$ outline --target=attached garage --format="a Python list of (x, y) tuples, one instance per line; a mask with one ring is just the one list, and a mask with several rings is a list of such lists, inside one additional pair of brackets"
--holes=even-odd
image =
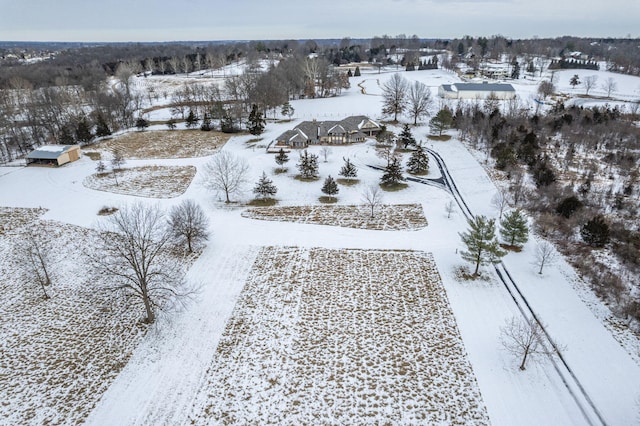
[(26, 156), (26, 161), (27, 165), (41, 165), (54, 167), (63, 165), (67, 163), (75, 161), (80, 158), (80, 145), (45, 145), (36, 149)]

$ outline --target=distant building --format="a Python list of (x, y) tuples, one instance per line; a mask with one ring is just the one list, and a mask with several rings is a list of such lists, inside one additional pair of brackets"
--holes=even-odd
[(446, 99), (487, 99), (492, 93), (495, 98), (503, 100), (515, 98), (516, 95), (515, 90), (511, 84), (495, 83), (485, 83), (458, 83), (443, 85), (440, 86), (438, 92), (439, 96)]
[(27, 155), (26, 160), (27, 165), (43, 165), (55, 167), (56, 166), (60, 166), (69, 162), (75, 161), (80, 158), (80, 145), (45, 145), (36, 149)]
[(288, 130), (275, 139), (275, 147), (304, 148), (312, 144), (346, 144), (362, 142), (368, 137), (376, 136), (381, 130), (381, 125), (365, 116), (351, 116), (339, 121), (305, 121), (301, 123), (292, 130)]

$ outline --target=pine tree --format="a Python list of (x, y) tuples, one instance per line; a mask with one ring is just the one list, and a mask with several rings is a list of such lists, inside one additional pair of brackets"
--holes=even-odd
[(434, 133), (438, 133), (439, 136), (441, 136), (443, 131), (451, 127), (453, 121), (453, 117), (451, 111), (447, 108), (443, 108), (430, 120), (429, 124), (430, 130)]
[(83, 117), (78, 123), (76, 129), (76, 139), (81, 142), (85, 142), (85, 143), (89, 142), (93, 139), (93, 135), (91, 131), (91, 127), (86, 118), (87, 117)]
[(141, 117), (140, 117), (136, 120), (136, 124), (135, 125), (139, 131), (144, 131), (148, 126), (149, 128), (149, 122), (145, 119)]
[(410, 129), (409, 124), (404, 124), (403, 130), (402, 131), (399, 136), (400, 140), (403, 144), (404, 149), (405, 149), (410, 145), (416, 145), (416, 141), (412, 134)]
[(291, 118), (293, 115), (295, 111), (293, 107), (291, 105), (289, 101), (286, 102), (286, 103), (282, 105), (281, 112), (282, 115)]
[(359, 66), (356, 66), (355, 73), (354, 71), (354, 76), (357, 77), (361, 76), (361, 72)]
[(98, 113), (96, 121), (96, 135), (97, 137), (101, 137), (108, 136), (112, 134), (112, 132), (105, 119), (103, 115)]
[(192, 128), (196, 126), (199, 120), (198, 119), (193, 110), (190, 110), (188, 115), (185, 121), (186, 121), (186, 127), (188, 128)]
[(275, 158), (275, 162), (277, 163), (280, 168), (281, 171), (283, 168), (282, 166), (289, 161), (289, 158), (287, 154), (282, 147), (279, 151)]
[(512, 63), (512, 67), (511, 78), (514, 79), (519, 79), (520, 73), (520, 66), (516, 58), (514, 56)]
[(474, 275), (477, 276), (480, 265), (500, 262), (500, 258), (507, 253), (501, 249), (495, 235), (495, 219), (488, 219), (484, 216), (478, 216), (473, 219), (469, 219), (468, 222), (470, 228), (467, 232), (459, 234), (467, 249), (461, 252), (462, 259), (475, 264), (475, 268)]
[(347, 77), (352, 77), (353, 75), (353, 73), (350, 68), (349, 70), (348, 68)]
[(300, 156), (297, 166), (302, 178), (309, 179), (318, 178), (318, 156), (313, 154), (309, 154), (306, 149)]
[(68, 125), (66, 125), (61, 128), (60, 133), (58, 137), (58, 141), (60, 144), (67, 145), (71, 145), (75, 143), (74, 135)]
[(96, 165), (96, 172), (99, 174), (105, 173), (106, 167), (105, 163), (101, 160), (100, 159)]
[(256, 184), (253, 190), (253, 193), (256, 194), (257, 198), (265, 199), (273, 196), (277, 193), (277, 189), (272, 180), (268, 178), (265, 172), (263, 172), (262, 176)]
[(386, 186), (390, 186), (395, 185), (404, 180), (404, 177), (402, 176), (402, 172), (399, 159), (397, 157), (393, 157), (386, 168), (383, 175), (381, 179), (381, 183)]
[(201, 128), (200, 126), (201, 131), (210, 131), (213, 129), (211, 121), (211, 119), (207, 113), (205, 113), (202, 121)]
[(576, 86), (580, 84), (579, 77), (578, 73), (577, 75), (576, 73), (570, 80), (570, 84), (574, 90)]
[(349, 158), (343, 158), (344, 162), (345, 162), (341, 169), (339, 173), (340, 176), (342, 176), (346, 178), (353, 178), (357, 177), (357, 170), (356, 166), (352, 163), (351, 163)]
[(322, 188), (322, 192), (329, 196), (333, 196), (337, 194), (339, 190), (338, 186), (334, 179), (329, 175), (325, 180), (323, 185)]
[(421, 146), (417, 146), (415, 150), (412, 153), (410, 158), (407, 163), (409, 173), (414, 174), (423, 174), (427, 172), (429, 168), (429, 160), (428, 156)]
[(597, 215), (584, 224), (581, 229), (580, 232), (583, 239), (588, 245), (598, 248), (604, 247), (609, 242), (609, 226), (605, 221), (603, 216)]
[(528, 233), (529, 231), (526, 218), (522, 213), (520, 209), (517, 209), (505, 214), (504, 218), (501, 222), (500, 234), (504, 242), (514, 247), (522, 247), (528, 240)]
[(227, 113), (226, 112), (221, 121), (221, 131), (225, 133), (235, 133), (237, 130), (234, 124), (233, 118)]
[(259, 111), (257, 104), (253, 104), (251, 112), (248, 118), (248, 128), (249, 132), (253, 135), (258, 135), (262, 134), (266, 126), (266, 122), (261, 111)]

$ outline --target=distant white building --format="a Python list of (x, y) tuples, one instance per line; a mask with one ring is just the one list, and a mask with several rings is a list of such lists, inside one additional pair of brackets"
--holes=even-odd
[(439, 96), (446, 99), (487, 99), (492, 93), (495, 98), (503, 100), (516, 98), (516, 91), (511, 84), (497, 83), (459, 83), (440, 85), (438, 92)]

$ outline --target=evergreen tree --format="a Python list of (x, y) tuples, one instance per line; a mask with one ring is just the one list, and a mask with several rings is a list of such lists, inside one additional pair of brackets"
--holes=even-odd
[(505, 214), (504, 218), (501, 222), (500, 234), (501, 234), (503, 241), (511, 246), (520, 247), (528, 241), (528, 233), (529, 231), (526, 218), (522, 213), (520, 209), (517, 209)]
[(233, 119), (229, 114), (225, 113), (225, 114), (221, 121), (221, 131), (225, 133), (235, 133), (237, 130), (234, 124)]
[(570, 84), (574, 90), (576, 86), (580, 84), (579, 77), (578, 73), (577, 75), (576, 73), (570, 80)]
[(93, 135), (91, 131), (91, 126), (87, 120), (84, 116), (78, 123), (76, 129), (76, 140), (86, 143), (89, 142), (93, 139)]
[(570, 218), (577, 210), (583, 207), (583, 203), (575, 196), (569, 196), (561, 201), (559, 205), (556, 208), (556, 213), (566, 218)]
[(597, 215), (584, 224), (581, 229), (580, 232), (583, 239), (586, 243), (593, 247), (600, 248), (605, 246), (609, 240), (609, 226), (605, 221), (603, 216)]
[(405, 149), (410, 145), (416, 145), (416, 141), (412, 134), (410, 129), (409, 124), (404, 124), (403, 129), (399, 136), (400, 140), (403, 144), (403, 146)]
[(282, 166), (289, 161), (289, 158), (287, 154), (282, 147), (279, 151), (275, 158), (275, 162), (280, 166), (280, 170), (282, 170)]
[(349, 158), (343, 158), (344, 162), (345, 162), (341, 169), (339, 173), (340, 176), (342, 176), (346, 178), (353, 178), (357, 177), (357, 170), (356, 166), (352, 163), (351, 163)]
[(108, 136), (112, 134), (112, 132), (103, 115), (98, 113), (96, 121), (96, 135), (97, 137), (101, 137)]
[(347, 75), (348, 77), (352, 77), (353, 75), (353, 71), (352, 73), (351, 69), (348, 69)]
[(277, 193), (277, 189), (272, 180), (268, 178), (264, 171), (261, 177), (254, 187), (253, 192), (256, 196), (258, 198), (264, 199), (272, 197)]
[(247, 122), (249, 132), (253, 135), (258, 135), (262, 134), (266, 126), (266, 122), (261, 111), (259, 111), (257, 104), (253, 104), (251, 112), (248, 118), (248, 124)]
[(441, 136), (442, 132), (450, 128), (453, 122), (453, 116), (450, 110), (446, 107), (437, 112), (439, 113), (430, 120), (429, 124), (430, 130), (434, 133), (438, 133), (439, 136)]
[(309, 154), (306, 149), (300, 156), (297, 166), (302, 178), (309, 179), (317, 178), (318, 174), (318, 156), (313, 154)]
[(193, 110), (190, 110), (188, 115), (185, 121), (186, 121), (186, 127), (188, 128), (192, 128), (196, 126), (199, 120), (198, 119)]
[(477, 276), (480, 265), (500, 262), (500, 258), (507, 253), (501, 249), (495, 235), (495, 220), (486, 218), (485, 216), (478, 216), (467, 221), (470, 228), (467, 232), (459, 234), (467, 249), (460, 252), (463, 259), (475, 265), (474, 275)]
[(361, 76), (361, 72), (359, 66), (356, 66), (355, 73), (354, 71), (354, 76), (357, 77)]
[(330, 176), (328, 176), (325, 180), (323, 185), (322, 188), (322, 192), (329, 196), (333, 196), (337, 194), (339, 190), (338, 186), (334, 179)]
[(410, 159), (408, 160), (407, 165), (409, 173), (414, 174), (423, 174), (427, 172), (429, 168), (429, 159), (427, 154), (421, 146), (417, 146), (411, 155)]
[(381, 179), (381, 183), (386, 186), (391, 186), (399, 183), (399, 182), (404, 180), (404, 177), (402, 176), (402, 172), (399, 159), (397, 157), (393, 157), (386, 168)]
[(202, 123), (200, 129), (203, 131), (209, 131), (213, 130), (211, 119), (207, 113), (205, 113), (203, 117)]
[(96, 165), (96, 172), (99, 174), (105, 173), (106, 167), (105, 163), (101, 160), (100, 159)]
[(282, 115), (291, 118), (293, 115), (295, 111), (293, 107), (291, 106), (290, 102), (287, 101), (286, 103), (282, 105), (281, 112)]
[(143, 117), (139, 117), (136, 121), (136, 126), (139, 131), (144, 131), (148, 126), (149, 128), (149, 122), (145, 119)]
[(515, 56), (512, 62), (512, 67), (511, 78), (514, 79), (519, 79), (520, 73), (520, 66)]
[(58, 137), (58, 141), (60, 144), (67, 145), (71, 145), (75, 143), (75, 139), (73, 134), (69, 126), (67, 125), (66, 125), (61, 128), (60, 133)]

